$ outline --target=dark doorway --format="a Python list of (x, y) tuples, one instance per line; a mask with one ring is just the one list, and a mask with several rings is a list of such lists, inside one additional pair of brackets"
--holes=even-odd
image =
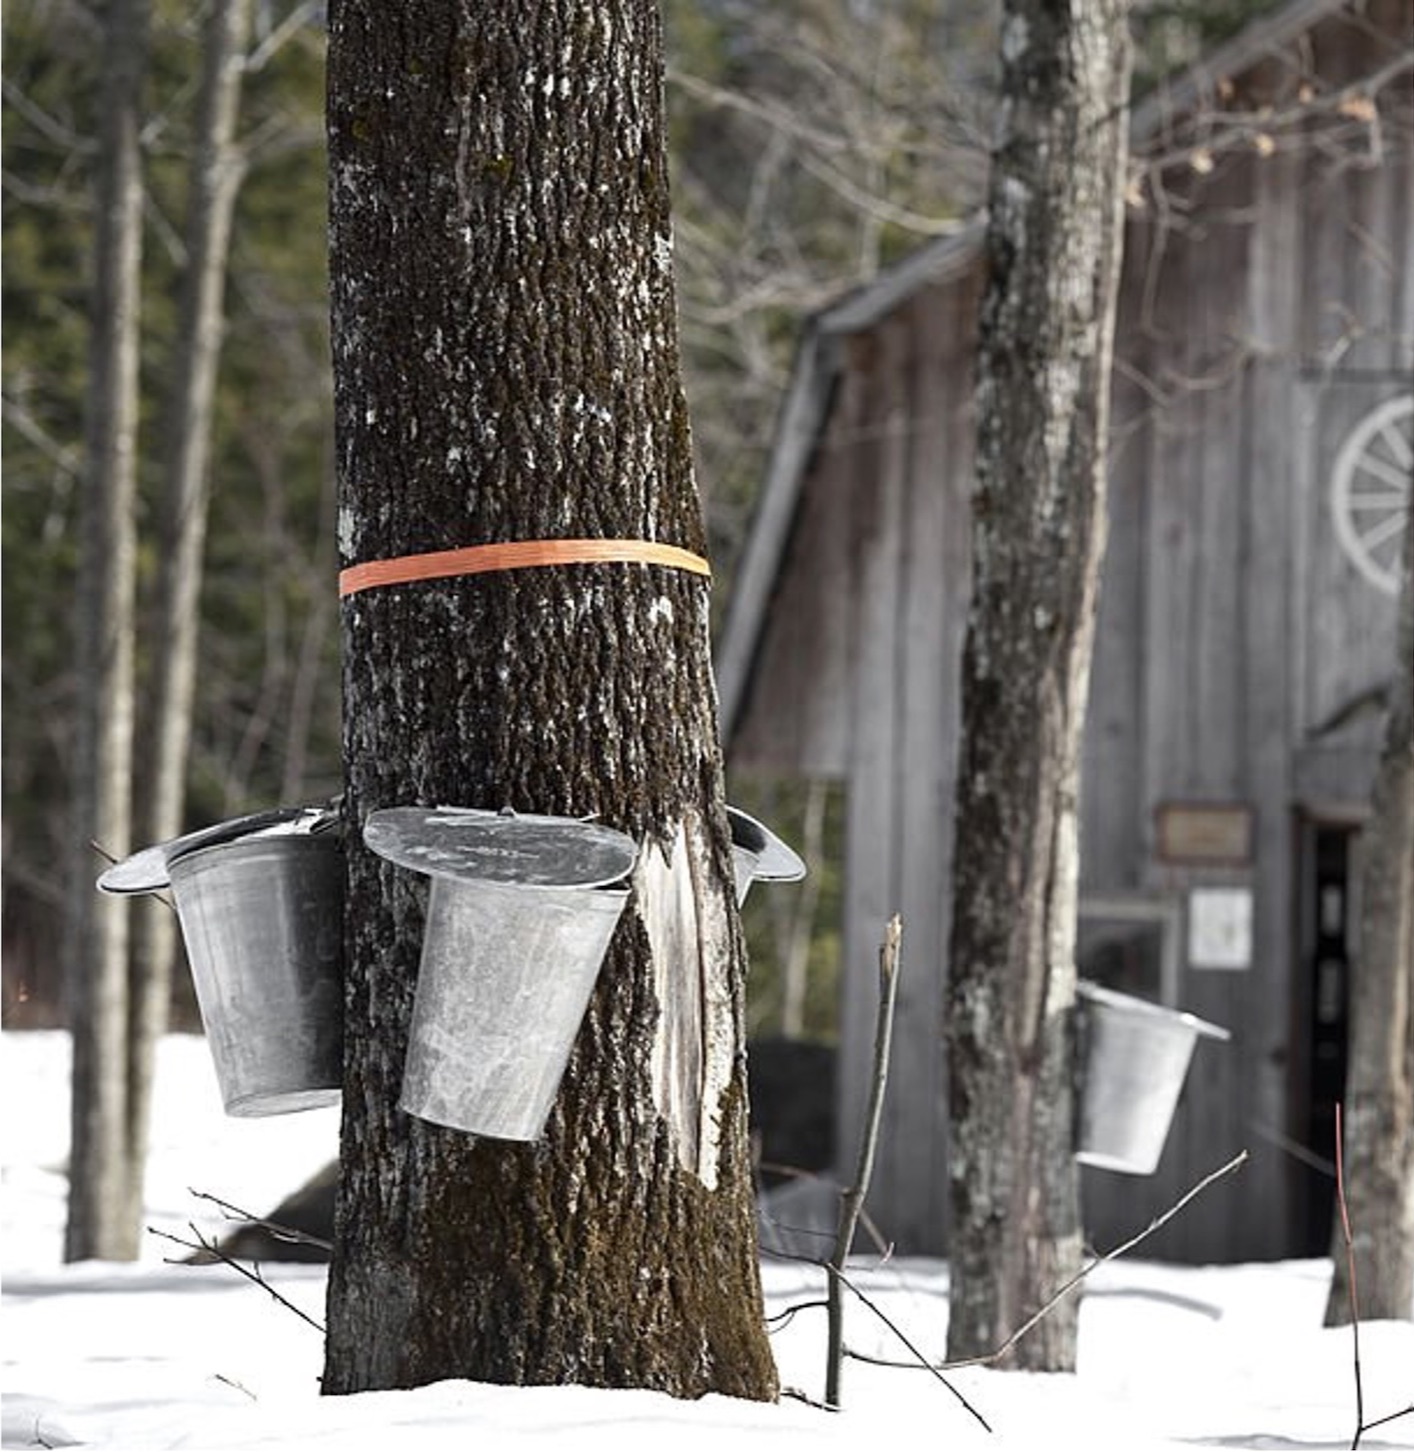
[(1304, 826), (1301, 856), (1300, 934), (1304, 1019), (1296, 1054), (1304, 1069), (1304, 1092), (1295, 1099), (1298, 1117), (1296, 1137), (1309, 1154), (1299, 1178), (1304, 1191), (1297, 1199), (1302, 1230), (1297, 1254), (1320, 1257), (1329, 1253), (1333, 1223), (1335, 1185), (1333, 1175), (1336, 1107), (1343, 1095), (1346, 1075), (1350, 974), (1353, 923), (1352, 872), (1355, 829), (1348, 825), (1312, 822)]

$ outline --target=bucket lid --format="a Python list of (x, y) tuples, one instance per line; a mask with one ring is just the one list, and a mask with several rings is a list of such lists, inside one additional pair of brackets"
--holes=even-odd
[(761, 822), (739, 809), (728, 805), (727, 813), (731, 829), (733, 844), (756, 855), (756, 859), (752, 866), (753, 879), (775, 881), (797, 881), (806, 875), (806, 864), (798, 854)]
[(291, 807), (267, 810), (233, 818), (142, 849), (106, 869), (97, 880), (98, 889), (115, 894), (132, 894), (158, 891), (170, 886), (170, 865), (175, 859), (197, 849), (230, 842), (246, 836), (319, 831), (337, 821), (337, 814), (325, 807)]
[(601, 824), (573, 819), (450, 807), (401, 807), (371, 812), (365, 823), (363, 835), (368, 848), (395, 864), (427, 875), (535, 887), (597, 887), (612, 884), (628, 876), (638, 853), (632, 837)]
[(1119, 993), (1088, 980), (1078, 980), (1077, 991), (1079, 996), (1117, 1011), (1162, 1018), (1172, 1023), (1181, 1024), (1195, 1034), (1223, 1041), (1231, 1040), (1231, 1032), (1227, 1029), (1208, 1022), (1190, 1013), (1147, 1000)]

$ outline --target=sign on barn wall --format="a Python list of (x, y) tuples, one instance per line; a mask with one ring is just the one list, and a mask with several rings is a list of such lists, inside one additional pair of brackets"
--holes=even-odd
[(1157, 826), (1156, 847), (1160, 860), (1168, 864), (1188, 866), (1246, 866), (1252, 861), (1253, 813), (1249, 805), (1238, 803), (1161, 803), (1156, 811)]
[(1242, 971), (1252, 967), (1253, 894), (1250, 888), (1239, 886), (1193, 888), (1189, 895), (1188, 954), (1189, 966), (1196, 969)]

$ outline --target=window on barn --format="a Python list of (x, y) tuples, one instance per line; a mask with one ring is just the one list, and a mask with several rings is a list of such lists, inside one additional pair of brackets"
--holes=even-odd
[(1082, 900), (1079, 913), (1076, 956), (1079, 977), (1108, 989), (1169, 1006), (1177, 1006), (1180, 905), (1168, 899), (1116, 898)]

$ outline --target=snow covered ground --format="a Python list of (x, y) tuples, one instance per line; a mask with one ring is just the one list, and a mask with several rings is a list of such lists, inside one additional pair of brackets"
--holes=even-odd
[[(3, 1447), (280, 1449), (284, 1452), (407, 1452), (612, 1443), (617, 1452), (763, 1447), (779, 1437), (800, 1448), (933, 1445), (950, 1449), (1112, 1449), (1116, 1452), (1187, 1452), (1194, 1447), (1305, 1449), (1350, 1447), (1356, 1423), (1350, 1332), (1320, 1326), (1330, 1268), (1320, 1261), (1200, 1268), (1122, 1261), (1103, 1266), (1089, 1279), (1081, 1316), (1080, 1368), (1074, 1377), (970, 1370), (949, 1379), (994, 1429), (990, 1434), (927, 1372), (847, 1362), (839, 1414), (790, 1398), (768, 1407), (714, 1396), (687, 1404), (654, 1394), (568, 1387), (521, 1389), (451, 1381), (419, 1390), (325, 1399), (318, 1394), (322, 1339), (316, 1330), (228, 1268), (168, 1264), (182, 1250), (150, 1234), (138, 1265), (61, 1264), (67, 1134), (67, 1037), (61, 1033), (5, 1033), (1, 1038), (5, 1117), (3, 1156)], [(336, 1110), (250, 1122), (224, 1118), (203, 1041), (175, 1035), (162, 1046), (147, 1223), (189, 1239), (191, 1223), (210, 1235), (228, 1228), (195, 1190), (265, 1213), (335, 1153)], [(941, 1359), (947, 1310), (945, 1265), (905, 1260), (880, 1267), (862, 1261), (855, 1279), (920, 1348)], [(1414, 1403), (1414, 1323), (1385, 1322), (1361, 1328), (1366, 1421)], [(773, 1336), (783, 1384), (818, 1399), (824, 1387), (824, 1313), (805, 1309)], [(820, 1296), (823, 1280), (812, 1268), (767, 1262), (763, 1270), (771, 1312)], [(317, 1321), (323, 1314), (324, 1272), (311, 1266), (270, 1266), (269, 1282)], [(862, 1352), (898, 1359), (903, 1349), (867, 1308), (847, 1304), (846, 1341)], [(1367, 1431), (1362, 1449), (1414, 1448), (1414, 1415)]]

